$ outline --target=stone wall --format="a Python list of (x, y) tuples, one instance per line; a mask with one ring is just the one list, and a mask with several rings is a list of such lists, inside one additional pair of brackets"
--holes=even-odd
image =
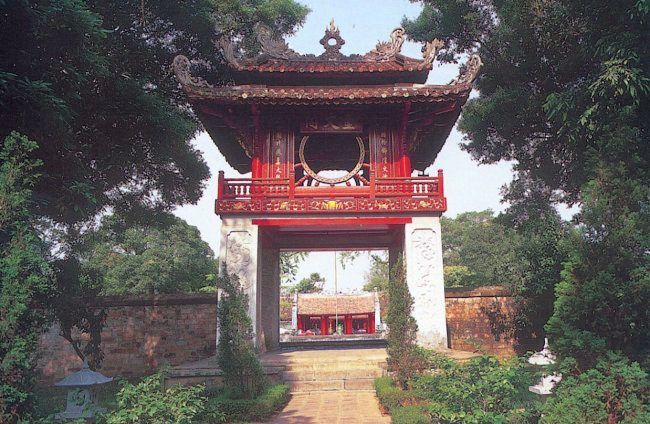
[[(102, 333), (102, 345), (105, 356), (101, 372), (109, 376), (138, 376), (150, 373), (165, 364), (175, 365), (212, 356), (215, 352), (216, 318), (216, 295), (196, 294), (164, 295), (159, 296), (123, 297), (114, 296), (102, 298), (97, 306), (106, 308), (108, 313), (105, 327)], [(39, 368), (43, 382), (50, 383), (80, 368), (81, 363), (68, 342), (58, 335), (58, 326), (54, 326), (41, 337), (39, 349)]]
[(450, 348), (459, 350), (484, 352), (500, 356), (508, 356), (515, 355), (514, 342), (511, 336), (509, 318), (512, 314), (514, 307), (514, 300), (504, 288), (496, 286), (491, 286), (473, 289), (455, 288), (445, 290), (447, 323)]
[[(215, 354), (216, 318), (216, 294), (194, 294), (190, 295), (164, 295), (153, 297), (103, 297), (97, 307), (106, 307), (108, 314), (102, 337), (102, 344), (105, 356), (101, 371), (108, 376), (138, 376), (150, 373), (165, 364), (174, 365), (209, 357)], [(514, 355), (513, 341), (500, 326), (513, 307), (513, 302), (504, 289), (499, 287), (485, 287), (477, 289), (445, 289), (448, 336), (451, 349), (482, 351), (503, 356)], [(79, 369), (81, 364), (68, 342), (58, 335), (58, 329), (55, 325), (41, 337), (39, 349), (40, 355), (39, 367), (43, 382), (49, 383)]]

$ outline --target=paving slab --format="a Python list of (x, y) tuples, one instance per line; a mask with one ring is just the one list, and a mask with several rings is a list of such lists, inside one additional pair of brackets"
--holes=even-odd
[(376, 424), (391, 423), (391, 418), (387, 415), (382, 415), (374, 391), (339, 391), (317, 392), (313, 391), (308, 393), (300, 393), (294, 394), (284, 410), (272, 419), (269, 423), (276, 424), (315, 424), (319, 423), (334, 424)]

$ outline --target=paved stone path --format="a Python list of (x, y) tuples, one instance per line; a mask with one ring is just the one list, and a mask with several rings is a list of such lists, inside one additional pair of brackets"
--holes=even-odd
[(390, 416), (382, 416), (374, 391), (324, 391), (322, 392), (294, 393), (289, 403), (280, 414), (270, 421), (273, 424), (380, 424), (384, 423), (389, 424), (391, 420)]

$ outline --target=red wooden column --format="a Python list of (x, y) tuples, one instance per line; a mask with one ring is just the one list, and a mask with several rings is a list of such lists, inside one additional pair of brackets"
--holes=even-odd
[(347, 334), (352, 334), (352, 319), (351, 315), (345, 315), (345, 329), (344, 333)]
[(322, 317), (321, 315), (321, 335), (327, 335), (328, 333), (328, 317), (327, 315), (323, 315)]
[(370, 313), (369, 315), (368, 322), (369, 326), (367, 331), (368, 331), (369, 334), (371, 334), (375, 333), (375, 318), (374, 313)]

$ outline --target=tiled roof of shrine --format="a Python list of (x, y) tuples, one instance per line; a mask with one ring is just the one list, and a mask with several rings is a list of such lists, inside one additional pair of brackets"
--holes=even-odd
[(319, 315), (336, 314), (338, 303), (338, 312), (340, 315), (349, 314), (366, 314), (374, 312), (374, 294), (362, 295), (337, 295), (339, 296), (320, 294), (299, 294), (298, 299), (298, 309), (297, 313), (300, 315)]
[(222, 38), (217, 42), (226, 60), (235, 73), (237, 83), (257, 82), (260, 78), (267, 80), (279, 74), (285, 83), (304, 84), (306, 78), (325, 77), (336, 80), (341, 77), (349, 78), (353, 74), (357, 82), (374, 83), (389, 73), (393, 81), (408, 82), (424, 82), (432, 65), (437, 49), (443, 45), (439, 40), (434, 40), (424, 46), (422, 60), (404, 56), (400, 52), (405, 39), (404, 28), (397, 28), (390, 34), (390, 41), (379, 42), (374, 49), (363, 55), (344, 55), (339, 51), (345, 43), (338, 28), (331, 22), (320, 42), (324, 49), (323, 53), (318, 56), (311, 54), (300, 54), (289, 48), (285, 41), (275, 36), (267, 26), (259, 25), (254, 29), (261, 49), (259, 54), (251, 56), (242, 55), (234, 42), (227, 38)]
[(223, 38), (216, 42), (233, 72), (234, 85), (216, 85), (192, 72), (192, 61), (181, 54), (174, 59), (173, 69), (200, 120), (230, 164), (240, 172), (250, 172), (253, 147), (254, 128), (272, 111), (299, 119), (299, 114), (322, 107), (339, 106), (356, 110), (368, 119), (384, 114), (405, 113), (408, 149), (413, 165), (423, 169), (434, 160), (443, 145), (472, 89), (472, 84), (481, 69), (481, 59), (473, 55), (460, 69), (459, 75), (450, 83), (443, 85), (424, 85), (437, 51), (443, 44), (437, 39), (424, 45), (422, 59), (409, 58), (400, 53), (405, 37), (403, 28), (394, 29), (388, 42), (381, 42), (371, 51), (362, 55), (344, 55), (339, 51), (345, 42), (341, 37), (338, 29), (331, 23), (320, 42), (325, 50), (320, 56), (299, 54), (289, 48), (285, 41), (275, 37), (268, 28), (261, 26), (256, 28), (257, 39), (261, 47), (258, 55), (244, 55), (232, 40)]
[(198, 86), (188, 83), (185, 88), (188, 95), (191, 99), (204, 100), (212, 100), (222, 103), (291, 104), (295, 105), (320, 104), (359, 104), (388, 103), (409, 101), (414, 102), (434, 102), (465, 98), (471, 90), (471, 84), (437, 85), (406, 85), (366, 86), (313, 86), (307, 87), (250, 85), (244, 86)]

